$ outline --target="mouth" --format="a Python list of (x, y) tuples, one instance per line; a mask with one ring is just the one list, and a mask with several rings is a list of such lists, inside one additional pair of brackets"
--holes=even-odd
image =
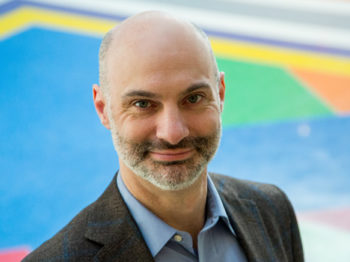
[(149, 153), (153, 160), (160, 162), (166, 162), (181, 161), (185, 160), (189, 158), (193, 155), (194, 151), (194, 149), (170, 149), (166, 150), (152, 151)]

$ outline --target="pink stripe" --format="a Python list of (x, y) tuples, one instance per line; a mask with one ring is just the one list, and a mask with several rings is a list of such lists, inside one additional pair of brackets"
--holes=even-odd
[(298, 217), (303, 220), (303, 219), (308, 220), (315, 221), (334, 226), (344, 230), (350, 231), (350, 207), (347, 208), (337, 209), (328, 210), (316, 211), (301, 213)]
[(0, 261), (3, 262), (19, 262), (31, 251), (27, 248), (15, 248), (17, 249), (0, 250)]

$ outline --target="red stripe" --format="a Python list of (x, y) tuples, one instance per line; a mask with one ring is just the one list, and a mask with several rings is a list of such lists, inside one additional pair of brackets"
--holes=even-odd
[(0, 261), (3, 262), (19, 262), (30, 252), (29, 249), (25, 248), (19, 248), (21, 249), (15, 248), (17, 249), (4, 250), (0, 250)]

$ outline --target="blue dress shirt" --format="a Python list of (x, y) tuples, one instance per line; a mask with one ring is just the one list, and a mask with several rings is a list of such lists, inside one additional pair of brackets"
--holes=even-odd
[(167, 224), (142, 205), (129, 191), (126, 187), (120, 174), (117, 177), (117, 185), (122, 197), (129, 209), (138, 226), (145, 241), (155, 261), (177, 262), (182, 261), (196, 261), (207, 262), (218, 261), (223, 262), (228, 261), (243, 262), (247, 261), (246, 257), (236, 238), (236, 235), (229, 221), (228, 217), (215, 186), (208, 175), (207, 211), (205, 224), (198, 236), (198, 251), (193, 249), (191, 235), (187, 232), (177, 230)]

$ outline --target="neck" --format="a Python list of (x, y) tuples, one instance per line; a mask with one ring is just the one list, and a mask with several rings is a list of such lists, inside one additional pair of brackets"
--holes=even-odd
[(126, 186), (133, 196), (152, 212), (170, 226), (178, 230), (187, 232), (191, 234), (193, 240), (193, 244), (196, 249), (197, 245), (197, 237), (205, 222), (205, 211), (207, 192), (207, 182), (206, 169), (201, 175), (191, 186), (185, 189), (176, 191), (168, 191), (162, 190), (133, 173), (132, 171), (121, 164), (120, 167), (122, 178)]

